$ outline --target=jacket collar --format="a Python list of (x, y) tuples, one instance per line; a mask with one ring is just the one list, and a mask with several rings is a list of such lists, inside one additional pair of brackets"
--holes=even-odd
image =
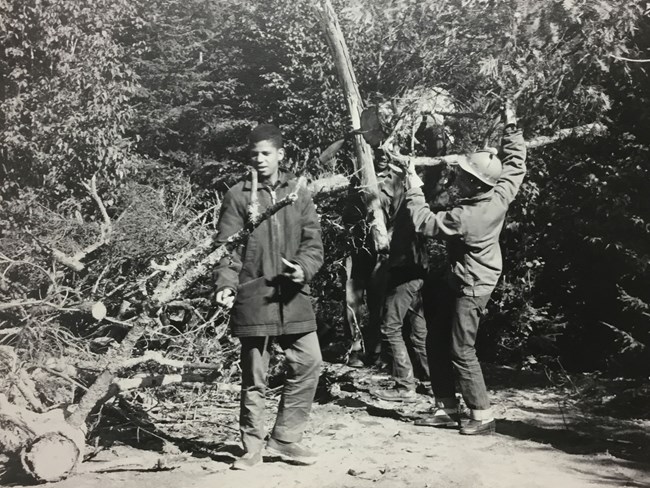
[(487, 201), (491, 199), (494, 193), (494, 189), (493, 188), (483, 193), (459, 200), (459, 204), (470, 204), (485, 201)]

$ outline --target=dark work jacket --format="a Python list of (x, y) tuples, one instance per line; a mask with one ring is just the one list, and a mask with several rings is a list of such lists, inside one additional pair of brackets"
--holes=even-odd
[(495, 186), (487, 192), (461, 201), (450, 211), (432, 212), (426, 203), (421, 188), (408, 189), (406, 196), (407, 203), (416, 231), (424, 236), (447, 239), (451, 268), (448, 276), (450, 284), (455, 291), (470, 296), (485, 296), (492, 292), (502, 272), (502, 256), (499, 241), (499, 236), (503, 226), (508, 208), (517, 193), (526, 173), (526, 147), (521, 131), (506, 132), (502, 141), (502, 157), (503, 170)]
[[(216, 291), (229, 287), (235, 289), (237, 293), (230, 320), (233, 335), (240, 337), (259, 336), (275, 336), (310, 332), (316, 330), (315, 316), (311, 302), (309, 284), (299, 285), (281, 276), (284, 267), (281, 258), (297, 263), (304, 271), (306, 284), (312, 279), (323, 263), (323, 248), (319, 220), (310, 192), (305, 188), (300, 188), (296, 201), (282, 209), (257, 227), (244, 245), (239, 246), (232, 255), (224, 258), (215, 268)], [(245, 226), (251, 196), (251, 181), (247, 179), (231, 188), (225, 195), (218, 224), (218, 245)], [(274, 189), (260, 182), (257, 192), (260, 213), (292, 192), (296, 187), (297, 180), (291, 175), (281, 172)]]
[[(408, 279), (425, 274), (424, 270), (428, 265), (428, 257), (422, 236), (417, 235), (406, 205), (404, 186), (402, 177), (387, 169), (377, 173), (381, 208), (383, 212), (390, 241), (388, 261), (388, 268), (408, 275)], [(359, 259), (363, 262), (367, 261), (372, 264), (376, 253), (370, 232), (366, 230), (367, 225), (365, 220), (367, 212), (359, 182), (353, 179), (346, 208), (343, 217), (343, 221), (350, 226), (356, 254), (368, 254), (369, 259)], [(368, 274), (373, 271), (369, 268)]]

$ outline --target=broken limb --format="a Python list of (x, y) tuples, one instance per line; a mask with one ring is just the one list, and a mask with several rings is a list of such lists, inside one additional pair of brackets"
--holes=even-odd
[(93, 409), (101, 400), (105, 399), (116, 372), (125, 358), (130, 357), (132, 351), (137, 341), (144, 333), (151, 320), (149, 319), (144, 319), (134, 324), (134, 325), (124, 338), (115, 352), (108, 353), (105, 363), (108, 364), (85, 394), (74, 411), (67, 420), (69, 424), (79, 428), (84, 425), (86, 419)]
[(141, 356), (128, 359), (115, 366), (115, 370), (129, 368), (148, 361), (153, 361), (160, 365), (183, 369), (187, 369), (191, 368), (196, 369), (205, 369), (216, 370), (221, 369), (221, 365), (206, 363), (187, 363), (183, 361), (176, 360), (165, 358), (162, 353), (155, 351), (147, 351)]
[(99, 248), (110, 242), (110, 238), (112, 231), (112, 224), (107, 212), (104, 204), (98, 194), (96, 186), (96, 178), (94, 175), (88, 183), (82, 183), (92, 198), (97, 203), (104, 222), (100, 225), (100, 239), (96, 242), (78, 252), (73, 256), (69, 256), (62, 252), (54, 248), (50, 248), (55, 261), (77, 272), (81, 271), (86, 268), (83, 260), (90, 254)]
[[(571, 137), (602, 136), (606, 134), (608, 130), (606, 126), (600, 123), (593, 123), (584, 125), (560, 130), (550, 136), (539, 136), (526, 142), (526, 147), (530, 149), (545, 146)], [(455, 154), (438, 157), (410, 156), (397, 153), (390, 146), (382, 145), (384, 149), (396, 163), (406, 164), (410, 161), (416, 166), (426, 167), (437, 166), (443, 164), (456, 164), (462, 155)]]
[(607, 134), (608, 130), (604, 124), (596, 122), (576, 127), (558, 130), (557, 132), (549, 136), (538, 136), (526, 142), (527, 149), (535, 148), (551, 144), (570, 137), (574, 137), (579, 138), (589, 136), (603, 136)]
[(215, 375), (190, 373), (184, 373), (182, 374), (163, 374), (138, 376), (130, 378), (122, 378), (113, 380), (112, 387), (121, 392), (138, 388), (143, 388), (164, 386), (172, 384), (185, 383), (213, 383)]

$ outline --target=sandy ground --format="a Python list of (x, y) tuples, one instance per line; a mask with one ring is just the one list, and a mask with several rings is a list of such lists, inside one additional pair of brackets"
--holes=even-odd
[[(335, 386), (327, 402), (316, 404), (304, 442), (320, 454), (314, 466), (295, 466), (265, 457), (264, 463), (248, 471), (233, 471), (228, 467), (238, 454), (236, 410), (224, 417), (228, 434), (219, 441), (214, 436), (210, 457), (172, 450), (161, 459), (161, 453), (118, 444), (102, 451), (92, 460), (83, 464), (75, 476), (65, 481), (44, 485), (50, 488), (103, 488), (107, 487), (140, 488), (252, 488), (259, 487), (304, 488), (427, 487), (499, 488), (650, 487), (650, 422), (646, 420), (625, 420), (602, 417), (587, 418), (568, 403), (560, 393), (550, 388), (529, 386), (495, 388), (492, 393), (497, 419), (497, 433), (490, 436), (460, 436), (457, 430), (416, 427), (411, 420), (430, 408), (430, 398), (423, 396), (419, 403), (406, 409), (373, 400), (368, 391), (382, 384), (382, 377), (363, 377), (338, 365), (329, 373), (339, 379), (343, 387)], [(268, 427), (272, 425), (277, 398), (269, 400)], [(194, 426), (208, 436), (210, 424), (202, 426), (195, 421)]]

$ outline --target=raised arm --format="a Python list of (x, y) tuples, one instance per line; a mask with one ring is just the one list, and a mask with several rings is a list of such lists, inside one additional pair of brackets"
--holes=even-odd
[(502, 116), (505, 125), (500, 157), (502, 161), (503, 167), (501, 175), (495, 186), (494, 193), (502, 199), (504, 204), (508, 206), (514, 199), (524, 178), (526, 171), (526, 146), (523, 137), (522, 131), (517, 129), (516, 122), (516, 117), (511, 102), (507, 102), (504, 107)]
[(412, 186), (406, 193), (406, 199), (407, 207), (417, 233), (428, 237), (444, 239), (462, 237), (463, 233), (460, 216), (462, 209), (458, 207), (448, 211), (432, 212), (426, 202), (423, 192), (419, 186)]

